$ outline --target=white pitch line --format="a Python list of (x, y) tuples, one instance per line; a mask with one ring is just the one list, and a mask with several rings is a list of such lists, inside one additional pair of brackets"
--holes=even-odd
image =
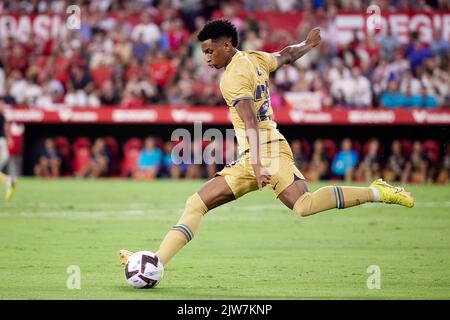
[[(183, 207), (169, 208), (152, 208), (150, 204), (146, 204), (140, 209), (135, 208), (130, 210), (129, 208), (104, 210), (96, 210), (98, 209), (67, 210), (67, 204), (62, 206), (63, 210), (59, 211), (57, 204), (44, 203), (40, 203), (33, 207), (52, 209), (48, 211), (27, 211), (22, 210), (15, 212), (0, 211), (0, 217), (42, 217), (72, 219), (84, 218), (101, 219), (115, 218), (117, 219), (134, 217), (141, 218), (145, 218), (163, 221), (172, 220), (180, 215), (183, 210)], [(233, 204), (218, 208), (209, 215), (210, 219), (217, 220), (240, 220), (244, 221), (263, 220), (278, 220), (282, 217), (290, 217), (290, 215), (261, 215), (264, 211), (272, 210), (289, 213), (289, 210), (281, 204), (253, 205), (243, 205)], [(435, 208), (450, 207), (450, 201), (424, 201), (415, 203), (415, 208)], [(367, 203), (362, 206), (369, 209), (387, 208), (384, 204), (373, 203)], [(228, 216), (222, 212), (260, 212), (257, 214), (238, 216), (234, 215)], [(220, 213), (220, 215), (215, 214), (215, 212)], [(73, 204), (74, 207), (78, 205)]]

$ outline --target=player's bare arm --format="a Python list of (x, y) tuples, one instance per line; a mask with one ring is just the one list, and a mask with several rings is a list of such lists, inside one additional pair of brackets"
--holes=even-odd
[(306, 40), (298, 44), (291, 45), (286, 47), (279, 52), (271, 53), (277, 58), (277, 69), (286, 64), (290, 64), (294, 62), (303, 56), (319, 44), (321, 40), (320, 32), (320, 28), (313, 28), (308, 34)]
[(251, 161), (255, 175), (257, 183), (259, 189), (270, 183), (271, 176), (267, 171), (261, 164), (261, 153), (259, 135), (259, 127), (253, 105), (253, 100), (248, 99), (244, 99), (239, 101), (236, 106), (236, 109), (240, 117), (244, 122), (247, 139), (249, 143)]

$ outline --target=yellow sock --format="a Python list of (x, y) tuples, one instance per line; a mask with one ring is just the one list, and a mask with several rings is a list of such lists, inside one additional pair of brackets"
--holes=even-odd
[(328, 186), (319, 189), (313, 193), (308, 192), (302, 195), (294, 204), (293, 211), (302, 216), (308, 216), (316, 213), (334, 208), (342, 209), (358, 205), (366, 202), (370, 202), (374, 201), (374, 194), (372, 189), (368, 187), (352, 187)]
[(184, 211), (177, 224), (172, 227), (162, 242), (156, 254), (165, 266), (174, 255), (192, 239), (199, 229), (200, 223), (204, 215), (208, 210), (203, 201), (197, 193), (187, 199)]

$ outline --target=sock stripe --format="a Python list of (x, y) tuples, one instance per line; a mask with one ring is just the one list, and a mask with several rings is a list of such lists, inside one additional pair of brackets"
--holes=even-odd
[(335, 198), (336, 204), (336, 208), (339, 208), (339, 200), (337, 194), (336, 187), (333, 187), (333, 190)]
[(345, 208), (345, 203), (344, 194), (343, 190), (341, 186), (338, 187), (338, 188), (340, 192), (342, 202), (341, 200), (341, 209)]
[(336, 208), (341, 209), (345, 208), (345, 204), (343, 196), (343, 192), (341, 187), (338, 186), (333, 188), (335, 193), (336, 203)]
[(194, 237), (194, 232), (185, 224), (183, 224), (179, 225), (185, 228), (185, 230), (187, 230), (190, 235), (191, 239)]
[(186, 238), (188, 242), (191, 241), (194, 236), (194, 234), (190, 228), (187, 225), (183, 224), (179, 224), (174, 226), (173, 226), (171, 230), (178, 231), (182, 233)]

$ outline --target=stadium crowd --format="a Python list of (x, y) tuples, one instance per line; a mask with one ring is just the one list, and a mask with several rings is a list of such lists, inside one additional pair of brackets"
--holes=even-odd
[[(200, 27), (211, 17), (226, 17), (238, 26), (241, 40), (239, 48), (245, 50), (277, 51), (287, 45), (304, 40), (307, 32), (314, 26), (321, 27), (324, 42), (319, 48), (294, 64), (277, 71), (271, 78), (271, 98), (274, 109), (289, 107), (285, 94), (296, 92), (312, 92), (320, 96), (320, 108), (395, 108), (400, 107), (441, 108), (450, 106), (450, 85), (449, 41), (442, 38), (441, 31), (435, 30), (431, 43), (421, 43), (417, 33), (410, 33), (409, 42), (403, 45), (388, 27), (374, 36), (355, 31), (352, 41), (342, 45), (333, 41), (334, 20), (336, 10), (356, 10), (363, 13), (371, 1), (340, 0), (284, 0), (206, 1), (146, 0), (134, 1), (103, 0), (99, 1), (78, 1), (82, 14), (80, 30), (68, 31), (64, 37), (44, 41), (32, 36), (25, 37), (3, 36), (0, 42), (0, 97), (10, 104), (55, 109), (63, 105), (95, 108), (100, 106), (139, 107), (161, 104), (172, 106), (197, 105), (224, 106), (218, 84), (220, 72), (206, 66), (195, 36)], [(77, 1), (47, 0), (1, 2), (0, 9), (1, 14), (65, 13), (65, 8)], [(295, 33), (284, 30), (273, 30), (266, 21), (256, 19), (252, 13), (259, 11), (274, 11), (285, 12), (300, 9), (304, 18)], [(449, 9), (450, 3), (444, 0), (392, 1), (375, 1), (384, 11)], [(241, 12), (249, 12), (247, 19), (239, 18)], [(136, 17), (137, 23), (132, 23), (124, 17)]]
[[(223, 151), (221, 157), (216, 158), (208, 152), (213, 148), (208, 147), (211, 142), (200, 142), (174, 149), (180, 142), (164, 141), (157, 137), (150, 136), (142, 140), (138, 138), (131, 138), (121, 145), (111, 136), (97, 138), (91, 146), (91, 139), (81, 136), (71, 143), (63, 135), (58, 137), (45, 139), (40, 157), (34, 168), (35, 175), (44, 178), (64, 176), (75, 176), (80, 178), (123, 177), (152, 180), (158, 178), (189, 179), (210, 178), (227, 163), (237, 158), (237, 148), (233, 142), (213, 145)], [(309, 181), (326, 180), (339, 180), (365, 182), (382, 176), (389, 181), (400, 181), (404, 183), (448, 183), (450, 176), (450, 143), (443, 151), (436, 140), (415, 141), (403, 139), (383, 143), (375, 138), (365, 141), (361, 141), (344, 138), (341, 142), (328, 139), (317, 139), (310, 141), (306, 139), (293, 139), (290, 143), (296, 165)], [(183, 157), (183, 152), (190, 153), (187, 157)], [(196, 153), (200, 160), (195, 162)]]

